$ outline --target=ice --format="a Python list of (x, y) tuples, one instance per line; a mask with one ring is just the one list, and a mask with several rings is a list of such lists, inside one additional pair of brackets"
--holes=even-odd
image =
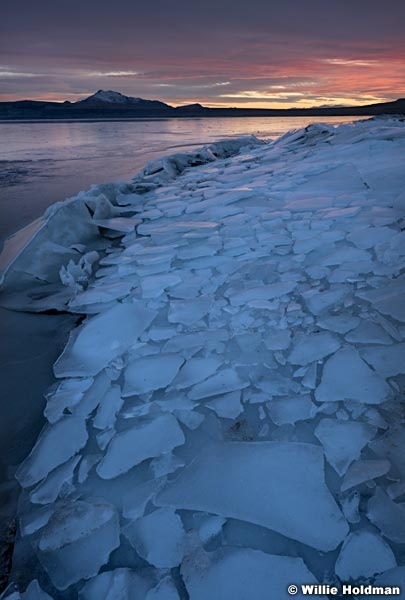
[(208, 347), (212, 344), (216, 345), (227, 340), (229, 337), (229, 333), (224, 329), (201, 331), (194, 333), (185, 334), (174, 337), (167, 342), (163, 348), (163, 352), (180, 352), (184, 350), (189, 350), (197, 348)]
[(178, 566), (182, 561), (185, 549), (185, 532), (180, 517), (171, 508), (161, 508), (141, 518), (125, 527), (124, 532), (126, 536), (139, 555), (149, 563), (157, 568), (165, 568), (169, 569)]
[[(77, 256), (77, 252), (70, 250), (73, 245), (79, 243), (88, 243), (96, 239), (94, 228), (88, 222), (88, 211), (83, 200), (76, 197), (48, 208), (44, 216), (20, 231), (9, 239), (6, 246), (6, 251), (2, 256), (0, 267), (2, 274), (0, 283), (6, 290), (8, 286), (21, 285), (22, 280), (31, 285), (36, 285), (38, 276), (43, 278), (45, 257), (47, 265), (47, 278), (54, 281), (59, 279), (59, 270), (61, 263), (61, 254), (64, 253), (68, 256)], [(59, 252), (51, 252), (46, 257), (47, 249), (52, 246), (61, 248)]]
[(193, 410), (196, 406), (196, 404), (186, 397), (186, 396), (183, 392), (175, 391), (167, 391), (160, 393), (155, 401), (156, 405), (159, 406), (161, 410), (165, 412), (169, 412), (173, 413), (178, 410), (183, 410), (189, 412)]
[(55, 501), (59, 495), (63, 496), (64, 495), (72, 490), (72, 483), (75, 469), (80, 460), (80, 456), (75, 456), (66, 463), (56, 468), (48, 475), (47, 479), (31, 491), (30, 496), (31, 503), (42, 504), (47, 504)]
[(92, 251), (94, 252), (88, 252), (81, 256), (77, 263), (71, 259), (66, 266), (62, 265), (59, 272), (59, 275), (61, 283), (77, 293), (82, 291), (84, 286), (88, 281), (93, 272), (93, 265), (101, 258), (98, 252)]
[(36, 579), (29, 584), (24, 593), (19, 593), (14, 585), (10, 584), (3, 592), (0, 596), (0, 600), (54, 600), (50, 595), (43, 591)]
[(21, 594), (18, 592), (13, 584), (11, 584), (6, 588), (0, 597), (0, 600), (21, 600), (22, 598)]
[(79, 596), (79, 600), (146, 600), (147, 594), (154, 584), (153, 579), (149, 576), (139, 574), (135, 571), (128, 568), (118, 568), (114, 570), (104, 572), (87, 582), (80, 591)]
[(404, 479), (399, 481), (395, 482), (386, 487), (386, 491), (389, 497), (394, 500), (404, 495), (405, 493), (405, 483)]
[[(179, 243), (152, 245), (146, 245), (144, 238), (135, 238), (135, 240), (130, 240), (130, 244), (126, 247), (122, 253), (122, 259), (128, 259), (135, 260), (140, 264), (142, 264), (142, 259), (146, 257), (149, 258), (155, 257), (159, 260), (171, 258), (170, 259), (174, 258), (176, 253), (176, 249), (179, 245)], [(141, 243), (137, 243), (141, 240)], [(120, 254), (117, 256), (121, 256), (121, 252)]]
[[(83, 397), (80, 402), (71, 409), (72, 414), (86, 418), (95, 410), (104, 396), (108, 391), (111, 385), (112, 374), (112, 370), (108, 371), (106, 368), (96, 375), (91, 386), (83, 395)], [(114, 364), (118, 364), (116, 360)]]
[[(291, 597), (287, 590), (292, 581), (295, 585), (316, 583), (315, 579), (301, 558), (296, 558), (285, 556), (276, 556), (248, 548), (236, 548), (228, 547), (206, 555), (204, 560), (190, 560), (183, 564), (181, 571), (190, 600), (205, 600), (217, 598), (221, 600), (269, 600), (269, 595), (276, 600), (286, 600)], [(301, 598), (305, 597), (299, 592), (295, 597)], [(325, 596), (319, 595), (320, 600), (327, 600)]]
[(394, 502), (384, 491), (381, 487), (377, 487), (375, 493), (368, 502), (367, 509), (367, 516), (370, 521), (379, 528), (384, 537), (396, 543), (405, 543), (405, 508)]
[(50, 423), (54, 423), (60, 419), (66, 409), (70, 410), (81, 401), (85, 393), (92, 385), (94, 381), (94, 378), (85, 378), (77, 379), (69, 378), (71, 379), (62, 380), (55, 391), (47, 394), (47, 403), (44, 414)]
[(405, 322), (405, 304), (403, 300), (403, 296), (405, 292), (405, 283), (403, 278), (399, 278), (396, 280), (387, 282), (383, 287), (375, 290), (367, 291), (363, 291), (361, 290), (356, 293), (358, 297), (371, 303), (378, 311), (395, 319), (403, 323)]
[(378, 535), (370, 531), (365, 530), (361, 530), (352, 533), (347, 537), (343, 544), (336, 562), (335, 571), (341, 581), (346, 582), (352, 580), (357, 582), (361, 578), (368, 578), (393, 568), (397, 566), (393, 552), (385, 541)]
[(194, 430), (198, 428), (201, 425), (205, 418), (205, 416), (199, 412), (186, 410), (176, 410), (175, 413), (176, 418), (189, 429)]
[(261, 379), (255, 383), (256, 387), (264, 392), (269, 395), (279, 396), (283, 396), (293, 394), (300, 392), (300, 386), (295, 382), (291, 380), (291, 377), (286, 377), (280, 374), (273, 370), (270, 377)]
[(125, 381), (123, 395), (125, 397), (137, 394), (142, 394), (165, 387), (171, 383), (176, 376), (184, 361), (183, 357), (174, 354), (158, 354), (150, 356), (146, 356), (135, 360), (128, 365), (124, 373)]
[(167, 576), (162, 579), (154, 588), (149, 591), (147, 595), (145, 600), (180, 600), (180, 597), (178, 593), (175, 585), (173, 581), (170, 576)]
[(151, 327), (149, 330), (149, 336), (152, 341), (160, 341), (169, 339), (175, 335), (176, 335), (176, 327)]
[(210, 409), (214, 411), (218, 416), (223, 418), (234, 419), (240, 415), (243, 411), (243, 406), (240, 399), (241, 395), (239, 389), (238, 391), (230, 392), (221, 396), (217, 398), (212, 399), (207, 405)]
[(104, 451), (116, 433), (114, 428), (110, 428), (100, 432), (96, 434), (96, 439), (98, 447), (101, 451)]
[(349, 343), (378, 344), (388, 345), (392, 344), (392, 339), (380, 325), (376, 323), (368, 321), (362, 321), (359, 326), (347, 334), (345, 338)]
[(126, 472), (146, 459), (159, 456), (163, 453), (171, 451), (176, 447), (183, 444), (185, 440), (184, 435), (176, 420), (172, 415), (166, 413), (155, 417), (147, 418), (126, 430), (117, 433), (108, 446), (105, 456), (97, 467), (97, 473), (104, 479), (111, 479)]
[(327, 332), (321, 332), (319, 333), (309, 334), (297, 339), (293, 339), (293, 349), (288, 358), (291, 363), (301, 365), (305, 365), (321, 359), (333, 353), (339, 348), (341, 344), (337, 337)]
[(216, 374), (195, 385), (192, 388), (188, 393), (189, 398), (193, 400), (198, 400), (242, 389), (248, 386), (248, 383), (242, 381), (236, 371), (232, 369), (224, 369)]
[(29, 455), (17, 470), (16, 477), (22, 487), (29, 487), (37, 483), (46, 477), (52, 470), (66, 462), (82, 449), (85, 445), (88, 439), (88, 435), (85, 422), (81, 417), (71, 416), (64, 416), (56, 423), (45, 427), (33, 449)]
[(147, 223), (143, 222), (137, 229), (138, 234), (145, 236), (149, 235), (153, 238), (164, 242), (169, 241), (174, 241), (178, 236), (191, 231), (207, 234), (212, 234), (218, 226), (218, 224), (211, 221), (174, 221), (171, 219), (160, 219), (158, 224), (154, 223)]
[(308, 369), (302, 379), (302, 383), (305, 387), (310, 389), (313, 390), (316, 388), (317, 382), (318, 372), (317, 363), (313, 363)]
[(277, 425), (283, 425), (288, 423), (293, 424), (299, 421), (310, 419), (316, 414), (316, 406), (312, 402), (309, 395), (304, 395), (300, 396), (296, 396), (279, 399), (272, 399), (272, 401), (267, 403), (268, 412), (273, 422)]
[(204, 256), (210, 256), (216, 254), (217, 250), (219, 250), (221, 246), (221, 242), (219, 237), (214, 237), (208, 238), (205, 243), (201, 244), (195, 244), (180, 248), (178, 252), (178, 258), (182, 260), (197, 258)]
[(338, 315), (336, 316), (328, 316), (322, 317), (317, 320), (317, 325), (322, 328), (334, 331), (334, 332), (344, 334), (353, 329), (360, 323), (359, 317), (350, 315)]
[(405, 429), (401, 426), (397, 425), (390, 428), (384, 436), (372, 441), (370, 447), (376, 455), (384, 459), (388, 459), (399, 472), (401, 477), (405, 479), (405, 454), (403, 450), (405, 446)]
[(344, 263), (350, 262), (357, 263), (364, 261), (368, 262), (370, 258), (370, 254), (367, 250), (363, 250), (351, 247), (348, 247), (337, 249), (332, 253), (328, 256), (321, 260), (321, 266), (331, 266), (340, 265)]
[(354, 491), (348, 495), (344, 496), (340, 501), (344, 515), (349, 523), (354, 524), (360, 522), (361, 518), (359, 513), (360, 495), (358, 491)]
[(37, 580), (33, 580), (29, 585), (26, 590), (21, 596), (22, 600), (52, 600), (52, 597), (43, 590), (40, 586)]
[(405, 343), (399, 343), (397, 344), (393, 344), (388, 347), (370, 347), (366, 348), (361, 351), (362, 358), (375, 369), (376, 372), (385, 378), (401, 374), (405, 374)]
[(388, 429), (388, 423), (383, 417), (377, 409), (373, 408), (368, 408), (364, 413), (364, 421), (375, 427), (379, 429)]
[(234, 360), (235, 366), (249, 366), (261, 364), (264, 360), (267, 364), (271, 359), (271, 353), (265, 351), (262, 346), (262, 340), (261, 335), (246, 332), (234, 335), (234, 341), (236, 342), (235, 349), (237, 354)]
[(181, 369), (174, 381), (172, 383), (172, 387), (175, 389), (183, 389), (191, 386), (204, 380), (215, 373), (221, 365), (223, 363), (218, 358), (212, 357), (202, 358), (204, 357), (190, 358)]
[(320, 441), (324, 449), (327, 460), (333, 467), (340, 476), (344, 475), (350, 465), (354, 460), (358, 459), (362, 450), (375, 435), (376, 429), (364, 423), (355, 421), (342, 421), (326, 418), (322, 419), (315, 430), (315, 435)]
[(209, 312), (213, 300), (209, 297), (202, 296), (191, 301), (183, 300), (171, 300), (168, 316), (168, 321), (171, 323), (180, 323), (186, 325), (192, 325), (198, 321)]
[[(174, 472), (185, 465), (184, 460), (178, 457), (172, 453), (168, 452), (152, 460), (149, 466), (149, 468), (154, 477), (162, 477), (166, 475)], [(178, 416), (177, 411), (176, 412), (176, 416)]]
[(374, 479), (381, 477), (389, 472), (391, 465), (388, 460), (380, 459), (382, 460), (358, 460), (351, 465), (346, 473), (342, 483), (341, 490), (343, 492), (351, 488)]
[(30, 506), (30, 510), (26, 513), (21, 516), (19, 524), (21, 536), (31, 535), (40, 529), (47, 524), (54, 511), (54, 505), (50, 505), (48, 506), (34, 507)]
[(305, 270), (311, 279), (315, 280), (319, 280), (323, 278), (328, 276), (330, 273), (330, 269), (327, 267), (322, 267), (314, 265), (314, 266), (307, 267)]
[(80, 484), (84, 482), (87, 478), (90, 472), (95, 465), (99, 462), (101, 458), (101, 454), (88, 454), (83, 457), (79, 465), (77, 479)]
[(316, 400), (320, 402), (332, 402), (346, 400), (354, 400), (368, 404), (380, 404), (389, 398), (391, 394), (391, 390), (383, 379), (366, 365), (355, 349), (348, 346), (337, 351), (332, 357), (328, 359), (324, 366), (320, 385), (317, 388), (315, 394)]
[[(133, 183), (98, 186), (48, 213), (31, 242), (14, 240), (17, 256), (7, 271), (2, 299), (7, 306), (38, 310), (56, 309), (84, 316), (54, 369), (59, 380), (47, 394), (46, 426), (31, 454), (16, 473), (24, 487), (18, 515), (22, 539), (16, 536), (13, 572), (26, 579), (36, 577), (56, 599), (157, 600), (247, 598), (287, 597), (286, 585), (314, 580), (302, 561), (323, 581), (333, 582), (333, 564), (338, 554), (337, 575), (361, 581), (379, 571), (402, 561), (405, 466), (401, 400), (404, 371), (404, 295), (403, 168), (404, 124), (398, 118), (385, 117), (338, 127), (316, 125), (225, 160), (219, 159), (242, 147), (234, 140), (200, 151), (154, 161)], [(50, 581), (29, 548), (31, 544), (52, 577)]]
[(136, 283), (133, 281), (125, 281), (119, 280), (108, 284), (104, 281), (94, 285), (83, 292), (77, 294), (69, 303), (69, 308), (74, 312), (99, 312), (101, 307), (102, 309), (109, 306), (109, 304), (118, 299), (121, 299), (125, 297), (130, 293), (131, 289), (135, 287)]
[(146, 506), (151, 499), (153, 499), (156, 494), (161, 488), (166, 479), (162, 478), (163, 479), (156, 478), (147, 481), (141, 485), (135, 486), (124, 496), (123, 511), (123, 516), (134, 521), (144, 515)]
[(303, 294), (303, 296), (306, 302), (307, 306), (311, 313), (317, 316), (332, 309), (337, 305), (341, 304), (342, 301), (347, 292), (347, 288), (343, 286), (338, 288), (324, 291), (321, 291), (313, 289)]
[(341, 542), (348, 530), (346, 522), (325, 485), (323, 475), (323, 455), (320, 448), (312, 444), (267, 442), (235, 442), (205, 447), (203, 452), (197, 456), (190, 466), (182, 470), (176, 479), (168, 484), (154, 502), (161, 506), (205, 511), (225, 517), (230, 517), (261, 525), (323, 551), (332, 550)]
[(375, 317), (376, 322), (378, 322), (389, 335), (395, 340), (401, 342), (405, 336), (401, 336), (400, 328), (395, 325), (388, 319), (380, 314), (377, 314)]
[(201, 541), (205, 544), (209, 542), (214, 539), (221, 534), (223, 526), (226, 522), (226, 519), (217, 516), (205, 515), (202, 513), (195, 513), (196, 522), (198, 527), (198, 535)]
[(129, 265), (124, 265), (119, 267), (118, 271), (119, 277), (126, 277), (135, 273), (139, 278), (143, 278), (149, 276), (157, 274), (166, 273), (171, 270), (171, 260), (166, 257), (155, 257), (147, 259), (145, 257), (142, 261), (142, 266), (136, 267)]
[(401, 256), (405, 255), (405, 236), (404, 231), (400, 231), (402, 232), (397, 232), (392, 238), (390, 241), (390, 246), (392, 250), (393, 250)]
[(357, 229), (350, 233), (346, 238), (353, 243), (359, 248), (364, 249), (368, 249), (373, 247), (377, 244), (387, 241), (393, 237), (394, 231), (388, 227), (366, 227), (361, 229)]
[(269, 329), (268, 334), (264, 339), (264, 343), (268, 349), (273, 350), (283, 350), (287, 349), (290, 345), (291, 337), (291, 332), (287, 329), (282, 330), (273, 329)]
[(42, 530), (36, 543), (36, 550), (40, 561), (50, 578), (54, 586), (59, 590), (63, 590), (82, 579), (87, 579), (96, 575), (101, 567), (106, 564), (112, 551), (120, 545), (119, 535), (118, 516), (113, 506), (104, 502), (89, 503), (79, 500), (61, 506), (53, 515), (46, 526)]
[(124, 401), (121, 397), (121, 390), (119, 385), (112, 385), (107, 391), (100, 401), (100, 403), (96, 414), (93, 420), (94, 427), (98, 429), (105, 429), (113, 427), (115, 423), (117, 413), (119, 412), (123, 405)]
[(187, 300), (197, 298), (200, 294), (201, 289), (203, 282), (199, 280), (195, 280), (191, 281), (187, 281), (180, 284), (169, 290), (169, 297), (182, 300)]
[[(13, 263), (17, 261), (18, 257), (22, 254), (25, 260), (26, 257), (24, 252), (27, 246), (32, 244), (33, 239), (41, 229), (44, 221), (44, 219), (40, 218), (27, 225), (6, 239), (3, 249), (0, 256), (0, 270), (1, 274), (0, 279), (0, 285), (3, 285), (6, 280), (7, 273), (8, 271), (12, 272)], [(17, 267), (17, 276), (19, 275)]]
[(142, 278), (141, 282), (142, 294), (143, 298), (154, 298), (158, 297), (163, 293), (165, 289), (174, 286), (182, 281), (178, 275), (170, 273), (163, 274), (159, 274), (147, 276)]
[[(145, 307), (141, 304), (118, 304), (112, 308), (95, 317), (90, 318), (79, 328), (73, 332), (64, 351), (54, 365), (55, 377), (84, 377), (97, 374), (113, 360), (127, 351), (130, 346), (149, 325), (158, 313)], [(97, 352), (93, 351), (97, 347)]]
[[(395, 597), (403, 600), (405, 597), (405, 566), (398, 566), (398, 567), (391, 569), (376, 577), (373, 582), (373, 586), (385, 589), (387, 593), (387, 597), (391, 596), (392, 599), (395, 593)], [(367, 591), (364, 595), (359, 595), (358, 600), (381, 600), (381, 591), (371, 594)], [(395, 592), (388, 589), (399, 588), (399, 595)]]
[(90, 223), (96, 226), (103, 228), (108, 229), (122, 233), (128, 233), (134, 230), (135, 227), (141, 223), (142, 223), (142, 219), (126, 217), (112, 217), (114, 218), (96, 219), (91, 219)]
[(270, 284), (239, 291), (228, 290), (224, 295), (229, 298), (232, 306), (239, 306), (247, 304), (249, 302), (256, 300), (270, 300), (287, 294), (293, 290), (296, 286), (296, 282), (279, 282), (272, 284)]

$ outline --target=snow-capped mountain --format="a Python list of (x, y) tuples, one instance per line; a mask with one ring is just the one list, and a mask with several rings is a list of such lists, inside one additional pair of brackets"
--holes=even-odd
[(155, 100), (150, 100), (127, 96), (118, 92), (110, 90), (105, 91), (99, 89), (96, 93), (86, 98), (75, 103), (76, 104), (90, 106), (112, 105), (121, 106), (129, 105), (133, 106), (135, 105), (140, 108), (144, 107), (163, 108), (171, 108), (170, 106), (162, 102)]

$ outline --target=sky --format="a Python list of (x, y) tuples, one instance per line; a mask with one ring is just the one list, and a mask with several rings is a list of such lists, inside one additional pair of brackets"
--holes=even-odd
[(275, 108), (366, 104), (405, 97), (405, 0), (61, 0), (2, 0), (0, 24), (0, 101), (34, 99), (58, 101), (83, 99), (100, 89), (115, 90), (130, 96), (161, 100), (175, 106), (197, 102), (210, 106), (229, 106)]

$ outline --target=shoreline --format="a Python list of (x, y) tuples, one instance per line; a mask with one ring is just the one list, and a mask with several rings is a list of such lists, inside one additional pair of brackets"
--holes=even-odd
[[(403, 491), (395, 487), (405, 476), (402, 454), (405, 440), (399, 427), (400, 395), (405, 350), (403, 198), (404, 176), (401, 169), (405, 129), (400, 119), (375, 119), (337, 127), (314, 124), (266, 144), (252, 137), (216, 143), (192, 153), (180, 153), (152, 161), (128, 184), (104, 184), (48, 209), (38, 233), (19, 248), (4, 277), (6, 304), (22, 310), (68, 312), (86, 317), (53, 367), (58, 383), (48, 394), (45, 412), (48, 423), (30, 455), (16, 473), (22, 488), (22, 557), (32, 543), (42, 565), (28, 575), (17, 557), (11, 577), (23, 589), (34, 575), (49, 594), (64, 598), (81, 590), (85, 600), (97, 599), (111, 584), (124, 591), (140, 580), (147, 590), (167, 589), (178, 595), (177, 581), (180, 576), (191, 597), (210, 597), (218, 589), (226, 598), (235, 579), (241, 592), (252, 596), (266, 589), (283, 598), (287, 584), (321, 582), (325, 573), (342, 581), (362, 581), (377, 573), (376, 586), (386, 576), (401, 581), (403, 567), (397, 544), (405, 542), (399, 519)], [(70, 535), (68, 547), (60, 538), (61, 522)], [(37, 521), (38, 502), (44, 517)], [(91, 558), (82, 548), (92, 546)], [(62, 450), (58, 439), (69, 440)]]
[[(9, 124), (26, 123), (34, 124), (35, 123), (73, 123), (77, 122), (81, 123), (104, 122), (120, 122), (165, 121), (174, 119), (191, 120), (217, 119), (228, 118), (267, 118), (271, 119), (288, 118), (326, 118), (338, 118), (342, 117), (346, 118), (367, 119), (379, 116), (390, 118), (396, 115), (376, 115), (364, 113), (356, 114), (347, 113), (337, 114), (300, 114), (278, 114), (272, 115), (248, 114), (210, 115), (198, 115), (194, 116), (186, 115), (177, 115), (142, 117), (119, 117), (69, 118), (55, 118), (33, 119), (29, 118), (13, 119), (0, 119), (0, 124), (9, 123)], [(404, 115), (397, 115), (400, 117)]]

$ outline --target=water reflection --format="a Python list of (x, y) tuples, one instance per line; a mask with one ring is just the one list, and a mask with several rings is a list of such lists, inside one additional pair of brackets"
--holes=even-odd
[(356, 120), (351, 117), (313, 118), (296, 117), (270, 118), (236, 118), (167, 119), (148, 121), (60, 122), (0, 123), (0, 135), (2, 142), (0, 153), (0, 165), (6, 177), (0, 177), (0, 240), (42, 214), (45, 208), (51, 204), (73, 195), (95, 183), (130, 180), (134, 174), (150, 160), (158, 156), (186, 150), (221, 139), (247, 134), (253, 134), (262, 138), (274, 138), (291, 129), (301, 128), (312, 122), (327, 122), (335, 124)]

